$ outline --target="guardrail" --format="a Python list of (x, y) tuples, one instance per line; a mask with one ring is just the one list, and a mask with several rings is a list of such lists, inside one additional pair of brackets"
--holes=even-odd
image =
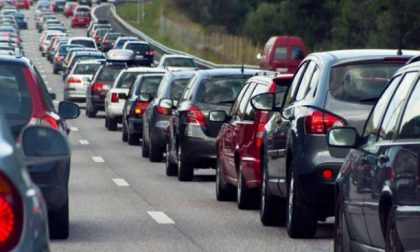
[[(229, 64), (218, 64), (199, 58), (195, 56), (182, 51), (180, 51), (169, 48), (162, 44), (154, 40), (128, 23), (119, 16), (116, 12), (115, 6), (113, 4), (109, 4), (110, 8), (111, 17), (119, 23), (119, 24), (132, 33), (141, 38), (145, 41), (149, 43), (155, 48), (162, 52), (162, 54), (178, 54), (185, 55), (191, 57), (195, 60), (197, 64), (203, 68), (242, 68), (240, 67), (256, 69), (260, 67), (255, 65)], [(92, 15), (95, 20), (97, 19), (95, 15), (95, 10), (100, 7), (103, 7), (103, 5), (95, 6), (92, 11)]]

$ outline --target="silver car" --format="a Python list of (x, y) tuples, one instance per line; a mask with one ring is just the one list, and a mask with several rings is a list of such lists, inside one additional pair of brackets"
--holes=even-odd
[(20, 136), (20, 145), (16, 147), (15, 140), (12, 136), (8, 125), (4, 117), (0, 113), (0, 231), (0, 251), (50, 251), (49, 242), (47, 208), (41, 193), (37, 186), (32, 182), (27, 171), (26, 165), (37, 164), (42, 162), (64, 158), (69, 156), (69, 147), (64, 137), (57, 131), (51, 128), (44, 126), (31, 126), (26, 128)]

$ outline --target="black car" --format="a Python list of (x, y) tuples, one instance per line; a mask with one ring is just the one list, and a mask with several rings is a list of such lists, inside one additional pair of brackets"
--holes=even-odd
[[(64, 134), (68, 134), (68, 129), (66, 125), (65, 119), (76, 118), (79, 114), (79, 109), (77, 105), (67, 102), (60, 102), (58, 106), (58, 112), (55, 108), (51, 99), (55, 95), (49, 93), (43, 81), (41, 76), (35, 67), (29, 60), (18, 55), (14, 56), (0, 56), (0, 107), (11, 129), (13, 136), (17, 139), (26, 126), (36, 124), (50, 127)], [(29, 165), (28, 168), (31, 178), (41, 190), (47, 205), (48, 211), (50, 237), (64, 239), (68, 237), (69, 231), (69, 221), (68, 186), (70, 171), (70, 156), (65, 158), (47, 162), (44, 164), (39, 164)], [(42, 146), (39, 146), (41, 154), (43, 150)]]
[(142, 128), (143, 130), (142, 139), (143, 145), (150, 147), (148, 151), (150, 161), (154, 162), (158, 162), (162, 160), (163, 154), (166, 150), (167, 131), (169, 124), (170, 109), (159, 106), (161, 99), (172, 99), (176, 103), (177, 103), (184, 89), (192, 77), (195, 73), (195, 71), (183, 71), (179, 72), (169, 72), (165, 74), (153, 100), (150, 105), (146, 110), (143, 116), (143, 124)]
[(348, 155), (337, 177), (335, 219), (336, 224), (335, 241), (335, 251), (361, 251), (367, 247), (389, 251), (420, 251), (420, 245), (420, 188), (419, 184), (420, 144), (420, 61), (403, 67), (395, 74), (372, 111), (360, 136), (358, 130), (352, 127), (336, 128), (331, 129), (328, 134), (328, 144), (334, 148), (353, 148)]
[[(334, 181), (337, 174), (349, 149), (337, 148), (328, 146), (326, 134), (329, 128), (339, 126), (348, 126), (355, 127), (360, 133), (374, 103), (393, 74), (412, 56), (419, 53), (415, 51), (404, 51), (402, 55), (398, 55), (396, 50), (343, 50), (315, 53), (311, 54), (303, 60), (294, 77), (283, 108), (274, 108), (282, 113), (275, 113), (265, 127), (265, 134), (263, 142), (263, 170), (266, 174), (266, 180), (262, 181), (269, 189), (261, 200), (266, 207), (273, 207), (275, 211), (266, 209), (280, 215), (281, 219), (285, 220), (289, 236), (295, 238), (309, 238), (315, 235), (318, 221), (323, 221), (328, 217), (334, 215)], [(273, 94), (263, 94), (269, 96)]]
[[(136, 80), (129, 90), (128, 95), (124, 104), (123, 110), (122, 123), (122, 140), (127, 141), (131, 145), (135, 145), (139, 143), (139, 140), (142, 135), (142, 125), (143, 115), (146, 109), (155, 95), (163, 77), (164, 73), (147, 73), (138, 76)], [(145, 156), (144, 152), (142, 156)]]
[[(181, 181), (191, 181), (194, 176), (194, 168), (214, 168), (216, 165), (216, 138), (223, 123), (210, 121), (208, 115), (210, 111), (222, 110), (228, 113), (238, 94), (248, 78), (254, 75), (259, 70), (241, 69), (215, 69), (211, 70), (201, 70), (197, 71), (193, 78), (186, 87), (176, 107), (174, 102), (170, 102), (166, 99), (161, 99), (161, 106), (168, 108), (177, 107), (171, 116), (169, 125), (168, 148), (167, 156), (168, 162), (177, 164), (178, 179)], [(142, 150), (147, 151), (149, 146), (143, 145)]]
[(128, 41), (123, 45), (122, 49), (132, 50), (134, 52), (135, 56), (135, 63), (138, 65), (150, 66), (153, 64), (154, 60), (154, 52), (148, 42), (140, 41)]

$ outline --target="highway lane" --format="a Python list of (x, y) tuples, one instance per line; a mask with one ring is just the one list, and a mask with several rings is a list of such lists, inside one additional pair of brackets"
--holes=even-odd
[[(258, 211), (248, 211), (238, 210), (234, 202), (217, 202), (215, 198), (214, 170), (200, 170), (195, 180), (188, 183), (179, 183), (176, 178), (166, 177), (163, 163), (151, 163), (140, 156), (141, 146), (130, 146), (121, 141), (121, 131), (109, 132), (104, 127), (103, 113), (99, 113), (99, 118), (87, 119), (82, 108), (80, 118), (67, 122), (72, 130), (69, 137), (72, 148), (72, 164), (70, 182), (70, 236), (68, 240), (51, 242), (52, 251), (255, 251), (331, 251), (333, 226), (329, 223), (321, 226), (315, 239), (307, 240), (293, 240), (288, 237), (284, 227), (265, 227), (260, 224)], [(51, 64), (41, 56), (37, 48), (39, 35), (34, 28), (34, 21), (31, 17), (28, 31), (22, 31), (26, 56), (32, 60), (42, 75), (48, 87), (57, 94), (58, 100), (62, 100), (63, 84), (60, 76), (52, 74)], [(85, 36), (85, 29), (71, 29), (71, 36)], [(69, 28), (69, 20), (62, 17)]]

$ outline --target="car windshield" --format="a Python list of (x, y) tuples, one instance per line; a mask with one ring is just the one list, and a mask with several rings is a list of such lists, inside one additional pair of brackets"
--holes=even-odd
[(149, 45), (148, 44), (144, 44), (136, 43), (137, 44), (131, 43), (126, 46), (126, 49), (132, 50), (134, 53), (139, 54), (143, 54), (150, 49)]
[(72, 40), (71, 44), (78, 44), (84, 46), (84, 47), (95, 48), (95, 42), (94, 42), (90, 40)]
[(99, 64), (78, 64), (75, 68), (73, 72), (73, 74), (87, 75), (91, 75), (95, 74), (97, 70), (98, 70), (101, 65)]
[(184, 89), (191, 79), (192, 78), (186, 78), (184, 79), (179, 79), (173, 80), (170, 86), (169, 93), (169, 98), (178, 100), (181, 96)]
[(97, 81), (101, 81), (114, 82), (117, 77), (122, 69), (125, 67), (123, 66), (110, 66), (106, 67), (103, 67), (97, 78)]
[(65, 46), (60, 46), (59, 50), (59, 54), (67, 54), (71, 48), (80, 48), (83, 46), (79, 45), (81, 46), (67, 45), (63, 45)]
[(143, 76), (135, 93), (137, 95), (139, 95), (141, 93), (149, 93), (154, 97), (156, 94), (158, 88), (163, 76)]
[(217, 104), (233, 103), (247, 79), (252, 76), (218, 76), (204, 79), (200, 84), (197, 94), (198, 103)]
[(139, 74), (139, 72), (126, 72), (122, 73), (116, 84), (116, 88), (125, 88), (129, 89), (135, 81), (137, 77)]
[(170, 67), (190, 67), (195, 68), (196, 66), (196, 65), (193, 59), (185, 58), (168, 58), (164, 61), (163, 66)]
[(28, 89), (28, 84), (24, 74), (24, 68), (20, 66), (3, 63), (0, 66), (0, 106), (2, 113), (4, 113), (13, 133), (19, 133), (22, 127), (26, 124), (30, 117), (32, 112), (32, 102), (30, 97), (30, 93)]
[(381, 93), (386, 85), (393, 75), (404, 63), (368, 63), (348, 64), (331, 68), (330, 85), (330, 89), (333, 96), (337, 99), (352, 102), (361, 102), (370, 100), (373, 102)]

